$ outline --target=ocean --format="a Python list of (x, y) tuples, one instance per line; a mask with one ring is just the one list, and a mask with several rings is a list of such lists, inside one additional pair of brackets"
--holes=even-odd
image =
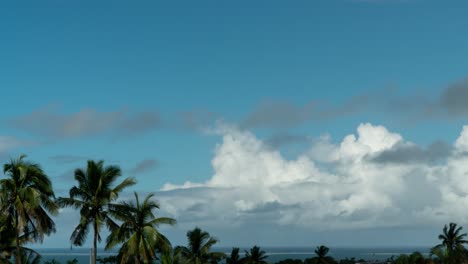
[[(337, 259), (352, 258), (370, 260), (385, 260), (393, 256), (397, 256), (401, 254), (409, 254), (415, 251), (418, 251), (424, 254), (429, 254), (429, 247), (388, 247), (368, 248), (332, 247), (330, 249), (329, 255)], [(49, 261), (54, 259), (62, 264), (66, 264), (67, 260), (77, 259), (79, 264), (86, 264), (90, 263), (90, 255), (91, 249), (87, 248), (56, 248), (52, 249), (36, 249), (42, 256), (42, 262)], [(304, 259), (314, 257), (314, 247), (262, 247), (268, 256), (267, 262), (272, 263), (289, 258), (294, 259)], [(116, 254), (116, 251), (104, 251), (101, 249), (98, 250), (98, 257), (107, 257)], [(213, 251), (226, 252), (224, 253), (229, 254), (232, 248), (222, 247), (213, 248)], [(242, 253), (249, 248), (241, 248)]]

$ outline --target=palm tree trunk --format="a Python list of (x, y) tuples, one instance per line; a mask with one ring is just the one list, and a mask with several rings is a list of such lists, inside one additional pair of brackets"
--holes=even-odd
[(97, 231), (97, 224), (95, 220), (94, 225), (94, 231), (93, 248), (93, 254), (92, 258), (93, 260), (92, 264), (96, 264), (97, 250), (97, 240), (98, 236)]
[(140, 263), (140, 259), (138, 255), (136, 256), (135, 257), (135, 264), (139, 264)]
[(19, 236), (17, 232), (16, 237), (16, 256), (15, 260), (16, 264), (20, 264), (22, 263), (21, 259), (21, 255), (19, 241)]
[(16, 220), (15, 226), (16, 224), (16, 238), (15, 236), (16, 242), (16, 255), (15, 260), (16, 264), (22, 264), (22, 258), (20, 250), (20, 238), (19, 240), (20, 233), (18, 221), (18, 215), (16, 212), (15, 216)]

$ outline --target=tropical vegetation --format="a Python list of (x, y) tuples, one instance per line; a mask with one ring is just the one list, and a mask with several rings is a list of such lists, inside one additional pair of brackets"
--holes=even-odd
[[(155, 201), (155, 194), (151, 193), (142, 198), (135, 191), (132, 199), (118, 199), (125, 190), (136, 183), (135, 178), (129, 177), (119, 181), (123, 173), (117, 165), (104, 165), (104, 161), (88, 160), (85, 168), (77, 168), (74, 172), (75, 186), (70, 188), (68, 197), (56, 198), (51, 180), (39, 164), (27, 160), (25, 155), (21, 155), (17, 158), (9, 160), (3, 167), (4, 177), (0, 178), (0, 264), (40, 264), (42, 260), (40, 254), (29, 247), (35, 243), (42, 243), (43, 239), (57, 231), (52, 217), (58, 214), (60, 207), (68, 207), (79, 210), (80, 217), (70, 237), (71, 245), (82, 246), (91, 230), (93, 244), (92, 263), (126, 263), (197, 264), (268, 264), (268, 254), (257, 245), (241, 253), (239, 247), (233, 247), (229, 255), (212, 249), (220, 241), (199, 227), (187, 231), (187, 245), (172, 247), (170, 240), (158, 229), (163, 225), (174, 225), (177, 220), (158, 215), (159, 204)], [(392, 257), (385, 263), (400, 264), (468, 264), (468, 251), (465, 247), (468, 241), (462, 227), (453, 222), (443, 227), (442, 232), (438, 237), (440, 243), (433, 247), (428, 254), (417, 252)], [(330, 248), (320, 245), (313, 250), (314, 257), (305, 259), (284, 259), (275, 264), (353, 264), (366, 262), (352, 258), (336, 260), (330, 255)], [(97, 243), (103, 240), (103, 228), (109, 229), (109, 234), (105, 239), (106, 250), (117, 248), (119, 254), (97, 259)], [(42, 263), (51, 264), (60, 264), (55, 258)], [(78, 259), (70, 259), (65, 264), (78, 264)]]
[(112, 218), (108, 209), (124, 189), (136, 183), (133, 178), (127, 178), (115, 185), (117, 178), (121, 176), (121, 169), (117, 166), (104, 166), (104, 161), (96, 161), (89, 160), (85, 169), (78, 168), (74, 171), (75, 179), (78, 183), (78, 186), (73, 186), (69, 192), (69, 197), (61, 197), (57, 200), (59, 205), (63, 207), (72, 207), (80, 210), (80, 221), (71, 235), (70, 239), (73, 245), (82, 246), (91, 227), (94, 233), (93, 238), (93, 264), (96, 264), (97, 250), (97, 243), (101, 241), (101, 230), (105, 224), (111, 231), (119, 227)]
[(435, 257), (437, 263), (456, 264), (463, 263), (468, 261), (467, 254), (464, 244), (468, 243), (468, 241), (464, 239), (467, 235), (466, 233), (462, 233), (463, 228), (455, 223), (450, 223), (447, 227), (447, 225), (444, 226), (443, 231), (438, 237), (441, 243), (432, 248), (431, 253)]
[(305, 264), (335, 264), (336, 262), (332, 257), (328, 255), (329, 251), (329, 248), (323, 245), (319, 245), (314, 251), (314, 252), (316, 256), (305, 260)]
[(158, 227), (163, 224), (174, 225), (176, 221), (174, 219), (165, 217), (156, 217), (154, 213), (154, 209), (159, 209), (159, 205), (152, 199), (155, 194), (149, 194), (141, 203), (137, 193), (135, 191), (135, 202), (128, 202), (124, 201), (117, 205), (111, 205), (109, 211), (117, 220), (121, 221), (121, 225), (113, 230), (107, 239), (106, 249), (111, 249), (122, 243), (119, 253), (121, 261), (125, 263), (132, 260), (137, 264), (141, 262), (145, 263), (149, 263), (156, 260), (157, 249), (160, 252), (167, 252), (171, 251), (171, 246), (169, 240), (158, 231)]
[(233, 247), (235, 248), (232, 248), (230, 255), (226, 257), (226, 264), (242, 264), (242, 260), (239, 254), (239, 250), (241, 250), (237, 247)]
[(11, 159), (8, 163), (4, 164), (3, 170), (6, 178), (0, 180), (0, 200), (1, 202), (0, 209), (3, 214), (2, 221), (7, 224), (2, 225), (3, 232), (9, 233), (4, 239), (2, 235), (2, 247), (6, 247), (6, 252), (1, 255), (8, 256), (15, 255), (15, 262), (18, 264), (23, 264), (23, 258), (26, 253), (23, 246), (27, 243), (34, 242), (42, 242), (45, 235), (55, 232), (55, 224), (50, 215), (54, 215), (58, 213), (59, 208), (55, 200), (55, 195), (53, 190), (52, 183), (39, 164), (27, 161), (25, 155), (21, 155), (16, 159)]
[(260, 249), (261, 248), (255, 245), (250, 250), (245, 252), (245, 259), (244, 263), (249, 264), (267, 264), (267, 260), (266, 262), (267, 257), (266, 252)]
[(212, 252), (211, 250), (212, 246), (218, 242), (218, 239), (211, 236), (208, 232), (204, 231), (198, 227), (194, 228), (194, 229), (187, 232), (188, 246), (179, 246), (175, 248), (175, 256), (180, 257), (183, 263), (192, 264), (207, 264), (216, 263), (222, 259), (225, 258), (225, 254), (221, 252)]

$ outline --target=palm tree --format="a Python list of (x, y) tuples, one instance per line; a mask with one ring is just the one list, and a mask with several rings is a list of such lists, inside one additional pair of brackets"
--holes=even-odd
[(135, 203), (131, 202), (121, 202), (120, 204), (111, 206), (109, 211), (117, 220), (122, 221), (121, 227), (115, 228), (107, 239), (106, 249), (112, 249), (118, 244), (123, 243), (119, 253), (121, 256), (121, 263), (126, 263), (132, 256), (137, 264), (141, 261), (148, 263), (156, 259), (155, 249), (157, 248), (166, 252), (171, 250), (170, 243), (167, 238), (160, 233), (157, 229), (161, 224), (165, 224), (174, 225), (176, 221), (174, 219), (165, 217), (156, 218), (153, 212), (154, 209), (159, 209), (159, 205), (150, 199), (155, 195), (150, 193), (141, 204), (137, 193), (135, 191)]
[(445, 258), (445, 262), (449, 264), (461, 263), (466, 260), (464, 244), (468, 243), (468, 241), (464, 239), (467, 235), (466, 233), (461, 233), (463, 228), (455, 223), (450, 223), (449, 226), (445, 225), (443, 229), (443, 233), (438, 236), (439, 240), (441, 240), (441, 243), (432, 248), (431, 251), (432, 255), (436, 255), (439, 259), (441, 258)]
[[(12, 256), (18, 257), (17, 253), (16, 255), (17, 250), (15, 238), (16, 238), (11, 216), (7, 216), (0, 213), (0, 264), (10, 264), (10, 260)], [(40, 263), (40, 254), (33, 250), (24, 246), (20, 246), (20, 250), (21, 258), (20, 256), (21, 263), (26, 264), (36, 264)], [(25, 240), (25, 236), (20, 236), (20, 245), (25, 245), (28, 241)]]
[(309, 263), (320, 264), (331, 264), (336, 263), (334, 259), (332, 257), (328, 256), (327, 255), (329, 251), (329, 248), (323, 245), (316, 247), (315, 251), (316, 257), (304, 260), (304, 263), (309, 264)]
[(255, 246), (250, 249), (250, 251), (245, 251), (246, 256), (245, 257), (245, 262), (248, 264), (267, 264), (267, 260), (266, 262), (267, 256), (265, 255), (265, 251), (261, 250), (260, 247), (259, 247), (255, 245)]
[(230, 256), (226, 258), (226, 264), (241, 264), (242, 260), (239, 255), (239, 249), (240, 248), (234, 247), (231, 252)]
[(22, 254), (22, 263), (27, 264), (40, 264), (42, 258), (40, 254), (33, 250), (29, 249), (28, 250), (24, 250)]
[[(0, 242), (1, 240), (0, 247), (0, 264), (5, 263), (9, 263), (9, 259), (10, 259), (16, 247), (15, 244), (15, 231), (12, 224), (11, 218), (12, 217), (0, 211)], [(0, 198), (0, 207), (3, 203)]]
[(104, 166), (104, 161), (100, 161), (96, 162), (92, 160), (88, 160), (86, 169), (76, 169), (74, 175), (75, 179), (78, 183), (78, 186), (73, 186), (69, 192), (69, 198), (58, 198), (59, 205), (63, 207), (72, 207), (76, 209), (80, 209), (80, 221), (74, 230), (70, 239), (73, 245), (81, 246), (84, 242), (91, 226), (94, 232), (93, 241), (93, 264), (96, 264), (97, 248), (97, 242), (102, 240), (100, 234), (104, 223), (111, 231), (119, 226), (113, 221), (108, 212), (108, 207), (117, 199), (120, 192), (127, 187), (136, 184), (134, 178), (127, 178), (115, 186), (114, 183), (121, 174), (121, 169), (117, 166)]
[(7, 213), (8, 217), (8, 221), (12, 224), (14, 235), (13, 243), (15, 247), (15, 263), (22, 264), (22, 245), (29, 242), (43, 241), (44, 235), (48, 235), (55, 231), (55, 224), (52, 219), (48, 214), (56, 215), (58, 212), (58, 207), (55, 201), (55, 197), (51, 181), (38, 164), (30, 162), (25, 160), (26, 155), (21, 155), (16, 159), (11, 159), (9, 163), (4, 164), (4, 173), (8, 178), (0, 180), (1, 211)]
[(179, 246), (175, 248), (175, 254), (179, 256), (184, 260), (190, 264), (209, 264), (214, 261), (218, 261), (226, 256), (225, 254), (220, 252), (210, 252), (212, 246), (218, 242), (217, 238), (211, 237), (209, 233), (201, 230), (201, 229), (197, 227), (192, 230), (187, 232), (188, 243), (188, 247)]

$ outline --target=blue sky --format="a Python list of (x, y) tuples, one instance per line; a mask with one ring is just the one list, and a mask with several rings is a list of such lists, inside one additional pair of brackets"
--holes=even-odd
[[(230, 136), (240, 142), (261, 142), (263, 148), (251, 150), (281, 156), (278, 162), (288, 164), (306, 156), (309, 162), (322, 171), (309, 174), (306, 182), (316, 181), (314, 173), (348, 177), (339, 173), (345, 161), (320, 160), (321, 153), (340, 146), (346, 135), (355, 134), (358, 127), (387, 139), (392, 132), (403, 138), (381, 148), (371, 144), (372, 155), (397, 155), (401, 145), (410, 155), (437, 156), (436, 161), (419, 157), (401, 177), (403, 183), (415, 170), (433, 173), (442, 164), (447, 165), (446, 178), (460, 179), (450, 173), (456, 149), (463, 144), (456, 145), (468, 114), (467, 99), (468, 40), (465, 2), (368, 0), (369, 1), (336, 0), (329, 1), (144, 1), (137, 3), (125, 1), (68, 1), (10, 2), (0, 4), (0, 86), (2, 90), (1, 157), (5, 160), (20, 153), (27, 153), (30, 159), (42, 163), (61, 196), (73, 183), (73, 168), (84, 166), (86, 158), (101, 159), (121, 166), (126, 175), (136, 177), (139, 182), (134, 189), (143, 192), (158, 192), (162, 200), (180, 209), (164, 212), (183, 219), (175, 229), (167, 229), (175, 243), (182, 243), (184, 232), (191, 226), (199, 225), (216, 234), (225, 245), (249, 245), (255, 243), (270, 245), (305, 245), (324, 242), (334, 245), (347, 245), (355, 243), (339, 234), (370, 234), (356, 243), (362, 245), (399, 245), (398, 235), (388, 241), (375, 239), (376, 234), (390, 235), (394, 226), (403, 237), (409, 232), (412, 239), (401, 242), (412, 245), (431, 244), (445, 218), (421, 223), (417, 220), (401, 223), (381, 220), (397, 218), (402, 210), (396, 197), (406, 197), (408, 190), (390, 194), (379, 206), (389, 210), (382, 212), (365, 203), (355, 205), (354, 210), (368, 210), (382, 219), (363, 224), (359, 222), (347, 227), (340, 222), (333, 226), (316, 228), (279, 217), (279, 222), (262, 223), (263, 216), (252, 209), (273, 209), (286, 212), (297, 205), (315, 211), (314, 198), (306, 197), (303, 204), (276, 192), (274, 187), (251, 177), (243, 159), (228, 174), (222, 150), (237, 151), (239, 146), (228, 148)], [(225, 203), (234, 204), (241, 214), (248, 214), (235, 229), (217, 226), (206, 219), (225, 212), (213, 210), (196, 219), (189, 213), (191, 207), (170, 198), (179, 189), (188, 200), (192, 189), (195, 199), (213, 192), (198, 193), (205, 188), (243, 187), (224, 181), (237, 171), (246, 182), (261, 184), (266, 196), (251, 198), (237, 191)], [(59, 235), (45, 241), (43, 247), (55, 247), (67, 242), (74, 217), (61, 216), (56, 222), (64, 224)], [(436, 216), (448, 198), (411, 209), (418, 216), (432, 210)], [(259, 232), (258, 237), (248, 236), (261, 225), (281, 230), (279, 235), (267, 235), (268, 229)], [(468, 216), (456, 215), (447, 210), (446, 217), (466, 224)], [(303, 220), (323, 222), (328, 215)], [(433, 187), (430, 178), (428, 186), (420, 191), (425, 194)], [(259, 173), (260, 177), (274, 177), (268, 171)], [(355, 189), (346, 194), (351, 197), (361, 190)], [(298, 229), (296, 236), (282, 234)], [(461, 200), (465, 190), (456, 190)], [(340, 201), (339, 206), (349, 206), (348, 202)], [(280, 237), (287, 237), (286, 241), (276, 241)], [(333, 219), (341, 219), (339, 211)], [(328, 142), (328, 149), (319, 148)], [(259, 162), (245, 159), (248, 164)]]

